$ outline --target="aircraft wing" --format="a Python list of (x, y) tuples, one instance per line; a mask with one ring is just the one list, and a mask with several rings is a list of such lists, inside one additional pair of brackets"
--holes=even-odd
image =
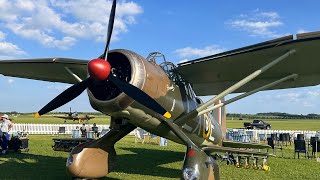
[(177, 70), (187, 82), (191, 83), (196, 94), (199, 95), (216, 95), (242, 79), (290, 50), (295, 50), (297, 52), (282, 61), (237, 90), (234, 92), (247, 92), (292, 74), (298, 74), (298, 78), (295, 80), (286, 81), (275, 86), (269, 89), (278, 89), (300, 87), (316, 85), (320, 84), (320, 32), (297, 34), (295, 40), (293, 35), (288, 36), (273, 40), (222, 53), (185, 62), (178, 64)]
[(17, 77), (24, 78), (39, 80), (54, 82), (58, 82), (74, 84), (79, 82), (68, 72), (67, 68), (83, 80), (87, 77), (87, 65), (88, 61), (86, 60), (69, 59), (63, 58), (43, 58), (41, 59), (30, 59), (14, 60), (10, 60), (0, 61), (0, 74), (7, 76)]
[(81, 120), (89, 120), (94, 118), (96, 117), (88, 117), (82, 116), (78, 118)]
[(56, 118), (67, 119), (71, 119), (65, 116), (52, 116)]
[(227, 152), (239, 154), (253, 155), (256, 156), (272, 156), (274, 155), (267, 153), (269, 152), (260, 152), (247, 149), (232, 148), (228, 147), (216, 146), (205, 146), (207, 147), (202, 147), (202, 151), (203, 150), (210, 153), (219, 152)]

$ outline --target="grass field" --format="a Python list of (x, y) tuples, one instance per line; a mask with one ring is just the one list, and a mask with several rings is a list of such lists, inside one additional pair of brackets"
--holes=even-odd
[[(179, 179), (184, 155), (185, 147), (170, 141), (168, 147), (161, 147), (157, 145), (148, 144), (134, 143), (134, 137), (127, 136), (116, 144), (116, 149), (118, 156), (117, 166), (114, 172), (110, 173), (107, 179), (125, 179), (123, 180), (142, 179), (150, 180), (159, 179)], [(30, 135), (30, 149), (29, 153), (24, 153), (18, 154), (12, 153), (0, 156), (0, 179), (70, 179), (65, 172), (65, 164), (68, 152), (53, 151), (51, 147), (53, 143), (50, 136)], [(284, 158), (272, 157), (267, 160), (271, 168), (271, 172), (265, 172), (261, 170), (238, 168), (219, 161), (222, 175), (222, 179), (237, 179), (248, 179), (252, 180), (263, 179), (320, 179), (319, 168), (320, 170), (320, 164), (313, 159), (307, 159), (303, 158), (297, 159), (293, 159), (293, 146), (285, 147), (284, 154)]]
[[(64, 123), (64, 119), (57, 118), (52, 115), (45, 115), (41, 116), (38, 118), (34, 118), (34, 116), (32, 115), (20, 115), (22, 116), (12, 117), (13, 118), (12, 122), (15, 123), (26, 123), (45, 124), (62, 124)], [(100, 115), (102, 116), (94, 116), (96, 117), (90, 120), (89, 121), (90, 124), (96, 123), (97, 124), (109, 124), (110, 122), (110, 117), (108, 116), (104, 116)], [(67, 120), (66, 124), (78, 124), (78, 121), (68, 120)], [(59, 115), (62, 116), (64, 116), (64, 114)]]
[[(271, 124), (272, 128), (270, 129), (283, 130), (316, 130), (320, 131), (320, 120), (316, 119), (265, 119), (267, 120), (262, 120), (264, 121)], [(243, 123), (246, 122), (252, 122), (252, 120), (227, 120), (227, 127), (230, 128), (243, 128)]]
[[(157, 145), (134, 143), (134, 137), (126, 137), (116, 144), (116, 149), (118, 156), (117, 166), (114, 172), (110, 173), (106, 179), (123, 179), (127, 180), (136, 179), (179, 179), (183, 162), (185, 147), (176, 143), (170, 142), (168, 147), (161, 147)], [(23, 153), (19, 154), (11, 153), (0, 157), (0, 179), (68, 179), (72, 178), (65, 174), (65, 164), (68, 152), (53, 151), (51, 147), (53, 144), (52, 137), (43, 135), (30, 135), (30, 149), (29, 153)], [(222, 179), (249, 179), (253, 180), (258, 179), (320, 179), (319, 168), (320, 170), (320, 164), (313, 159), (293, 159), (293, 146), (287, 146), (284, 151), (284, 158), (271, 157), (267, 160), (271, 168), (271, 172), (266, 172), (259, 170), (236, 168), (219, 161), (222, 175)], [(305, 130), (320, 130), (320, 120), (265, 120), (272, 125), (272, 129)], [(62, 119), (55, 118), (51, 116), (44, 116), (37, 119), (31, 116), (23, 116), (15, 117), (13, 123), (34, 123), (57, 124), (64, 123)], [(252, 122), (252, 120), (227, 120), (227, 127), (232, 128), (242, 128), (244, 122)], [(109, 116), (98, 116), (89, 122), (100, 124), (109, 124), (110, 120)], [(67, 123), (78, 123), (69, 120)]]

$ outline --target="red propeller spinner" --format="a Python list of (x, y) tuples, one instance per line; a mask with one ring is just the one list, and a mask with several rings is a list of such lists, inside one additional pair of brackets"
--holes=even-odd
[(110, 73), (111, 67), (108, 61), (106, 61), (102, 59), (92, 59), (88, 64), (87, 69), (88, 67), (88, 72), (91, 78), (95, 79), (96, 80), (106, 80)]

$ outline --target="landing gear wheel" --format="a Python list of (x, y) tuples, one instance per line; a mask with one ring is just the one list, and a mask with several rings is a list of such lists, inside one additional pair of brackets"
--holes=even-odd
[(265, 171), (270, 171), (270, 168), (267, 164), (267, 160), (268, 159), (264, 158), (263, 159), (262, 169)]
[(241, 166), (241, 156), (237, 156), (235, 159), (236, 161), (235, 166), (238, 168), (242, 167)]
[(241, 167), (239, 163), (236, 163), (236, 167), (239, 168)]
[(266, 165), (264, 165), (263, 168), (264, 171), (270, 171), (270, 166)]

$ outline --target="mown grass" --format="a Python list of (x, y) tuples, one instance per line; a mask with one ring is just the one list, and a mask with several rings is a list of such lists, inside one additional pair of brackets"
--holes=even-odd
[[(265, 119), (267, 120), (262, 120), (264, 121), (271, 124), (271, 129), (282, 130), (312, 130), (319, 131), (320, 129), (320, 120), (314, 119)], [(243, 125), (244, 122), (252, 122), (252, 120), (227, 120), (227, 128), (241, 128), (245, 127)]]
[[(134, 137), (127, 136), (116, 144), (116, 149), (118, 156), (117, 166), (113, 172), (109, 174), (107, 179), (122, 179), (126, 180), (139, 179), (179, 179), (183, 162), (185, 147), (170, 141), (168, 147), (161, 147), (157, 145), (149, 144), (134, 143)], [(72, 178), (65, 174), (65, 162), (68, 155), (68, 152), (53, 151), (51, 147), (53, 143), (50, 136), (30, 135), (30, 149), (29, 153), (25, 153), (19, 154), (11, 153), (0, 157), (0, 179), (68, 179)], [(299, 159), (293, 159), (293, 146), (284, 147), (284, 158), (272, 157), (267, 160), (271, 168), (271, 172), (265, 172), (261, 170), (257, 170), (240, 168), (236, 168), (231, 165), (226, 165), (226, 162), (219, 162), (221, 169), (222, 179), (248, 179), (252, 180), (265, 179), (320, 179), (319, 168), (320, 170), (320, 164), (313, 159), (305, 159), (304, 157)]]
[[(12, 122), (15, 123), (26, 123), (45, 124), (64, 124), (64, 119), (53, 117), (53, 115), (45, 115), (41, 116), (38, 118), (34, 118), (34, 116), (32, 115), (20, 115), (22, 116), (12, 117), (13, 118)], [(109, 124), (110, 122), (110, 116), (106, 116), (100, 115), (102, 116), (94, 116), (96, 117), (88, 121), (91, 125), (92, 124), (94, 123), (99, 124)], [(78, 121), (68, 120), (67, 120), (66, 124), (78, 124)], [(62, 114), (58, 116), (64, 116), (64, 114)], [(83, 121), (86, 123), (87, 121)]]

